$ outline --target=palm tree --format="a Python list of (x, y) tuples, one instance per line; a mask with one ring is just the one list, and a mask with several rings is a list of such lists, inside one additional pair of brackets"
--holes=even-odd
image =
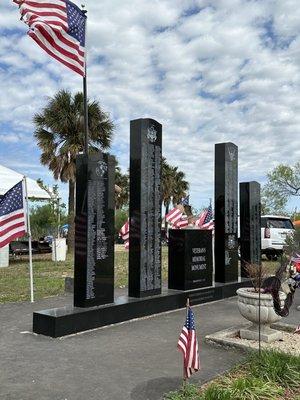
[[(162, 200), (165, 207), (165, 214), (169, 213), (169, 208), (171, 203), (176, 204), (180, 203), (183, 197), (185, 197), (187, 192), (189, 188), (189, 184), (185, 179), (185, 175), (182, 171), (178, 171), (178, 167), (176, 167), (169, 165), (164, 157), (162, 160)], [(166, 230), (167, 228), (167, 221), (166, 223)]]
[[(34, 136), (42, 152), (40, 159), (42, 164), (48, 166), (53, 173), (55, 179), (59, 179), (63, 182), (69, 182), (69, 237), (68, 244), (71, 250), (74, 245), (74, 219), (76, 167), (75, 165), (76, 155), (84, 151), (84, 98), (82, 93), (77, 93), (73, 96), (68, 90), (61, 90), (50, 99), (43, 110), (39, 113), (35, 114), (34, 119), (35, 129)], [(94, 101), (88, 101), (89, 137), (89, 151), (94, 152), (100, 149), (107, 149), (110, 145), (114, 126), (107, 113), (102, 110), (98, 102)]]
[(119, 193), (116, 193), (116, 202), (115, 200), (116, 209), (120, 209), (128, 205), (129, 199), (129, 175), (127, 174), (123, 174), (121, 171), (120, 167), (118, 165), (116, 166), (115, 183), (120, 189)]

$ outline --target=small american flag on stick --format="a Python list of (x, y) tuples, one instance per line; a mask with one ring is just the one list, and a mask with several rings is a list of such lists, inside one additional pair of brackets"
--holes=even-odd
[(175, 207), (169, 212), (168, 213), (165, 217), (166, 221), (174, 225), (175, 224), (179, 221), (181, 220), (183, 213), (179, 209)]
[(8, 191), (4, 195), (0, 201), (0, 248), (5, 246), (15, 239), (23, 236), (26, 232), (26, 218), (24, 206), (25, 206), (24, 196), (23, 181), (21, 181)]
[(195, 327), (195, 321), (194, 314), (189, 304), (189, 298), (187, 301), (187, 307), (186, 320), (181, 332), (178, 342), (177, 346), (179, 350), (183, 353), (183, 361), (184, 379), (189, 378), (192, 374), (200, 369), (200, 364), (198, 344)]
[(128, 250), (129, 248), (129, 220), (127, 220), (125, 224), (122, 227), (119, 232), (119, 236), (124, 240), (125, 249)]
[(82, 76), (85, 76), (85, 38), (86, 16), (84, 11), (80, 10), (75, 4), (68, 0), (13, 0), (19, 7), (22, 19), (29, 27), (28, 35), (46, 52), (61, 63)]
[(200, 229), (208, 230), (212, 230), (214, 229), (214, 225), (212, 208), (211, 203), (208, 208), (202, 212), (198, 218), (195, 223)]

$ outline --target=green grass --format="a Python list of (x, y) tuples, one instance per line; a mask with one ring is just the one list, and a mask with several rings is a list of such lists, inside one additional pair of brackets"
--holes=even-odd
[[(38, 299), (47, 297), (60, 295), (64, 293), (64, 281), (66, 276), (73, 276), (73, 261), (72, 257), (68, 256), (67, 261), (63, 262), (55, 263), (51, 261), (51, 255), (43, 255), (41, 256), (34, 256), (34, 280), (35, 298)], [(23, 301), (27, 301), (30, 299), (29, 288), (29, 278), (28, 257), (24, 257), (13, 260), (10, 260), (10, 266), (7, 268), (0, 269), (0, 303)], [(120, 288), (128, 287), (128, 253), (122, 245), (115, 245), (115, 287)], [(162, 246), (162, 276), (163, 282), (167, 282), (168, 266), (168, 247)], [(275, 262), (265, 262), (268, 266), (270, 273), (274, 272), (279, 264)]]
[[(34, 287), (35, 299), (39, 299), (47, 297), (56, 296), (64, 294), (65, 276), (73, 276), (73, 258), (68, 255), (66, 262), (60, 262), (56, 263), (51, 261), (51, 255), (33, 256), (34, 282)], [(30, 300), (29, 283), (29, 264), (28, 257), (24, 256), (17, 259), (11, 259), (9, 267), (0, 269), (0, 303), (24, 301)], [(115, 287), (122, 288), (128, 286), (128, 251), (125, 251), (123, 246), (116, 246), (115, 257)], [(163, 247), (162, 251), (163, 279), (165, 282), (167, 278), (167, 247)]]
[(246, 363), (235, 368), (231, 372), (224, 376), (219, 377), (211, 383), (200, 388), (195, 385), (186, 385), (178, 391), (169, 393), (165, 396), (165, 400), (293, 400), (300, 400), (300, 387), (299, 383), (300, 375), (300, 357), (285, 354), (273, 351), (263, 351), (260, 360), (256, 353), (249, 356)]

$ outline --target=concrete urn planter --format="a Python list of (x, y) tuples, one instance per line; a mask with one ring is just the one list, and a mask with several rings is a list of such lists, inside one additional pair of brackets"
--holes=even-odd
[[(240, 336), (242, 339), (259, 340), (259, 329), (258, 325), (259, 321), (259, 294), (255, 292), (253, 288), (241, 288), (237, 290), (238, 300), (238, 307), (240, 312), (243, 317), (252, 322), (252, 326), (248, 328), (240, 330)], [(261, 316), (261, 340), (265, 342), (271, 342), (282, 339), (282, 332), (270, 328), (270, 325), (279, 321), (282, 318), (276, 314), (274, 310), (272, 294), (261, 293), (261, 308), (260, 312)], [(286, 294), (282, 292), (280, 292), (281, 307), (283, 307)]]

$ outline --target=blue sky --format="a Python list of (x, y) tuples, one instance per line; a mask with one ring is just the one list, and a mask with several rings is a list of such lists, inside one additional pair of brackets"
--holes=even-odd
[[(129, 121), (134, 118), (149, 117), (156, 119), (163, 124), (163, 152), (167, 159), (185, 172), (191, 187), (190, 192), (192, 204), (198, 209), (213, 196), (213, 181), (214, 143), (230, 141), (240, 146), (239, 181), (254, 180), (264, 183), (267, 172), (280, 163), (293, 163), (300, 160), (299, 132), (300, 126), (300, 33), (300, 8), (297, 0), (168, 0), (85, 0), (88, 11), (88, 71), (89, 97), (98, 100), (117, 125), (111, 152), (116, 155), (123, 170), (128, 168)], [(41, 178), (51, 185), (53, 180), (48, 170), (39, 164), (39, 152), (32, 138), (32, 117), (58, 89), (66, 88), (75, 92), (81, 90), (81, 78), (44, 54), (26, 34), (26, 27), (19, 19), (18, 8), (9, 1), (0, 4), (0, 87), (1, 91), (0, 116), (0, 163), (35, 178)], [(67, 188), (61, 185), (62, 195), (66, 198)], [(295, 200), (290, 203), (291, 208), (297, 205)]]

